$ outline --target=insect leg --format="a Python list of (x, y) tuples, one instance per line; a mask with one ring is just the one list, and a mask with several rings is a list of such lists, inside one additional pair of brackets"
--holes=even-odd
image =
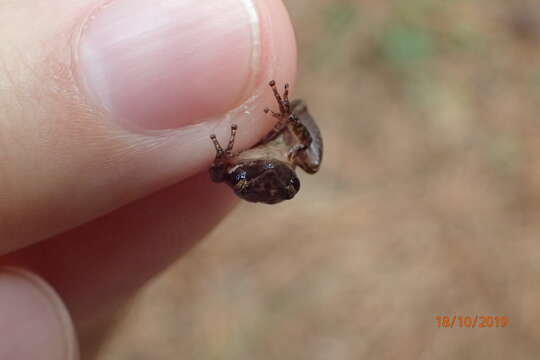
[(308, 146), (305, 144), (295, 144), (294, 146), (289, 149), (287, 155), (289, 160), (292, 160), (296, 155), (299, 151), (305, 150)]
[(290, 109), (289, 94), (289, 85), (287, 82), (284, 87), (283, 100), (284, 107), (287, 114), (290, 113)]
[(216, 152), (216, 159), (218, 158), (222, 158), (224, 155), (231, 156), (231, 152), (233, 148), (237, 129), (237, 125), (232, 123), (231, 128), (231, 133), (228, 145), (226, 149), (224, 151), (220, 144), (215, 134), (210, 135), (210, 139), (211, 139), (214, 145)]
[(274, 80), (271, 80), (269, 83), (270, 87), (271, 87), (275, 97), (278, 103), (281, 114), (285, 114), (286, 110), (284, 104), (284, 102), (279, 93), (276, 87), (276, 84)]
[(269, 113), (274, 117), (280, 119), (282, 118), (282, 115), (279, 113), (277, 113), (268, 108), (265, 108), (264, 111), (267, 115)]
[(293, 114), (291, 114), (288, 118), (288, 122), (292, 124), (292, 131), (300, 141), (301, 143), (306, 145), (306, 147), (310, 146), (313, 140), (308, 129), (306, 127), (299, 119), (297, 115)]
[(231, 133), (228, 145), (225, 151), (226, 151), (227, 155), (231, 156), (232, 154), (232, 150), (234, 145), (236, 134), (237, 129), (237, 125), (236, 124), (232, 124), (231, 127)]
[[(263, 144), (274, 139), (276, 136), (280, 134), (287, 125), (288, 122), (286, 118), (281, 117), (280, 114), (279, 114), (272, 112), (273, 116), (279, 119), (279, 120), (270, 131), (270, 132), (261, 139), (258, 143), (259, 144)], [(266, 108), (264, 112), (269, 112), (272, 110), (266, 111)]]
[(216, 158), (219, 157), (221, 157), (224, 153), (224, 152), (222, 148), (217, 139), (215, 134), (211, 134), (213, 135), (210, 135), (210, 139), (211, 139), (214, 145), (216, 152)]

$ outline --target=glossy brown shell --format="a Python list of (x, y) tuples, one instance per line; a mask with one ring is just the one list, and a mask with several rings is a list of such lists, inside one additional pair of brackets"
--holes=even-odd
[(247, 160), (240, 163), (231, 169), (225, 180), (239, 197), (250, 202), (261, 202), (269, 204), (275, 204), (285, 200), (292, 199), (300, 189), (300, 182), (294, 170), (285, 162), (273, 159), (272, 160), (263, 159), (259, 160)]
[(323, 153), (323, 143), (321, 133), (319, 128), (308, 111), (307, 106), (302, 100), (294, 100), (291, 104), (291, 110), (298, 118), (300, 122), (308, 132), (311, 137), (311, 143), (308, 148), (298, 153), (295, 159), (296, 164), (308, 173), (313, 174), (319, 170), (322, 161)]

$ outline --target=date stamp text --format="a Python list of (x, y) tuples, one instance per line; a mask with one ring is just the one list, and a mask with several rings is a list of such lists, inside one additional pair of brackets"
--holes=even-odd
[(463, 316), (459, 316), (455, 315), (451, 316), (447, 315), (439, 315), (435, 317), (435, 323), (438, 328), (504, 328), (508, 326), (510, 321), (508, 316), (481, 315)]

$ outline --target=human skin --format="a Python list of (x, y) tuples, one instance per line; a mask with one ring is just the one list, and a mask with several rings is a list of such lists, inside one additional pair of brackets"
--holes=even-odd
[(296, 46), (288, 14), (279, 0), (116, 0), (105, 2), (93, 0), (5, 0), (0, 15), (0, 114), (0, 359), (91, 359), (116, 315), (143, 284), (178, 259), (207, 234), (230, 210), (236, 201), (227, 187), (211, 183), (206, 172), (215, 154), (208, 134), (226, 137), (233, 122), (239, 126), (236, 148), (250, 147), (273, 126), (273, 118), (264, 114), (263, 109), (274, 102), (266, 83), (273, 78), (280, 84), (295, 80)]

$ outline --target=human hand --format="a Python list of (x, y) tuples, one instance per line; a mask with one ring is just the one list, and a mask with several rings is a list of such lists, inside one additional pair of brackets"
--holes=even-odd
[(205, 235), (228, 213), (235, 201), (228, 187), (209, 183), (206, 171), (215, 153), (208, 136), (215, 132), (219, 139), (227, 138), (231, 122), (238, 123), (237, 149), (252, 145), (273, 126), (273, 120), (262, 112), (274, 100), (265, 83), (272, 77), (280, 83), (294, 80), (296, 56), (294, 37), (287, 14), (280, 1), (248, 0), (111, 0), (103, 7), (98, 0), (7, 0), (2, 3), (0, 35), (3, 44), (0, 53), (0, 228), (0, 336), (0, 359), (76, 359), (79, 349), (84, 358), (92, 357), (117, 310), (149, 279), (177, 259)]

